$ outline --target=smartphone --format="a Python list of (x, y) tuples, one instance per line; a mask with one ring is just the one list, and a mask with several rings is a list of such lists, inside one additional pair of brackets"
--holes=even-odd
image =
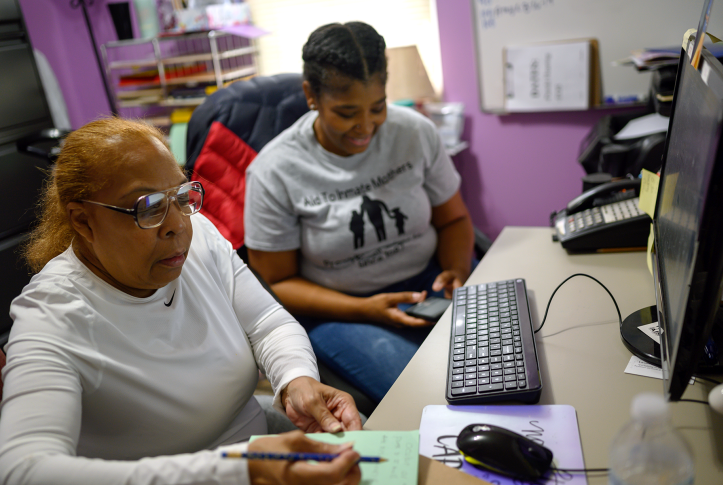
[(423, 301), (412, 306), (406, 310), (406, 313), (412, 316), (435, 322), (439, 320), (439, 319), (451, 303), (451, 299), (435, 297), (428, 297)]

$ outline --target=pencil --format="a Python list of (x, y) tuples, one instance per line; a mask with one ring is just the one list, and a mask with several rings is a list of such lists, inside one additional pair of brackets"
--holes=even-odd
[[(327, 462), (332, 460), (339, 456), (338, 454), (310, 453), (297, 452), (287, 453), (261, 452), (249, 452), (245, 453), (233, 452), (222, 452), (222, 458), (241, 458), (250, 459), (273, 460), (300, 461), (310, 461)], [(358, 460), (361, 462), (378, 463), (387, 461), (387, 459), (380, 457), (373, 457), (363, 456)]]

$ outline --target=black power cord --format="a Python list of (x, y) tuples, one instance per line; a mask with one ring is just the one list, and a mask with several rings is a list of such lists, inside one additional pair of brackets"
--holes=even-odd
[(692, 399), (678, 399), (677, 403), (678, 402), (690, 402), (704, 404), (708, 405), (711, 404), (707, 401), (698, 400)]
[(546, 320), (550, 305), (555, 294), (563, 284), (574, 277), (579, 276), (584, 276), (589, 278), (593, 280), (603, 287), (612, 299), (618, 314), (620, 325), (622, 325), (622, 319), (620, 311), (617, 303), (615, 299), (612, 294), (605, 285), (595, 278), (587, 274), (581, 273), (577, 273), (570, 276), (561, 282), (553, 292), (549, 299), (541, 325), (533, 332), (538, 333), (542, 328)]
[(699, 379), (707, 381), (712, 383), (716, 385), (720, 385), (722, 383), (710, 378), (709, 378), (705, 376), (697, 375), (692, 375), (697, 379)]

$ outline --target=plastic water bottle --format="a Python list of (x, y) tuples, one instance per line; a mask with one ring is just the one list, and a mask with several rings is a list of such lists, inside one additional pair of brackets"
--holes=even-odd
[(634, 398), (631, 407), (631, 420), (615, 437), (610, 448), (610, 465), (609, 485), (692, 485), (694, 480), (694, 464), (690, 448), (684, 438), (671, 424), (668, 404), (661, 395), (643, 392)]

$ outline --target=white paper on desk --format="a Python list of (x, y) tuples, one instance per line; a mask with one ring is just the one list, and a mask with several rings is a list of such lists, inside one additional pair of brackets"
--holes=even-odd
[[(521, 482), (512, 479), (478, 469), (463, 460), (456, 446), (456, 438), (466, 425), (477, 423), (497, 425), (521, 434), (550, 449), (554, 454), (553, 467), (575, 469), (584, 468), (584, 464), (575, 408), (568, 405), (474, 406), (429, 405), (424, 408), (420, 425), (420, 454), (492, 483), (503, 485), (517, 485)], [(587, 484), (586, 476), (582, 475), (557, 474), (538, 484), (551, 484), (562, 483), (574, 485)]]
[[(644, 361), (641, 359), (633, 355), (628, 363), (624, 372), (628, 374), (636, 375), (659, 379), (663, 379), (662, 373), (662, 369), (659, 367)], [(695, 384), (695, 377), (691, 377), (689, 384)]]
[(590, 105), (590, 67), (591, 45), (589, 40), (575, 42), (547, 43), (505, 47), (505, 78), (506, 90), (505, 109), (510, 112), (522, 112), (560, 110), (579, 110), (588, 109)]
[(636, 118), (628, 122), (613, 138), (617, 140), (621, 140), (637, 138), (647, 136), (656, 133), (667, 132), (669, 122), (669, 118), (656, 113), (647, 115)]

